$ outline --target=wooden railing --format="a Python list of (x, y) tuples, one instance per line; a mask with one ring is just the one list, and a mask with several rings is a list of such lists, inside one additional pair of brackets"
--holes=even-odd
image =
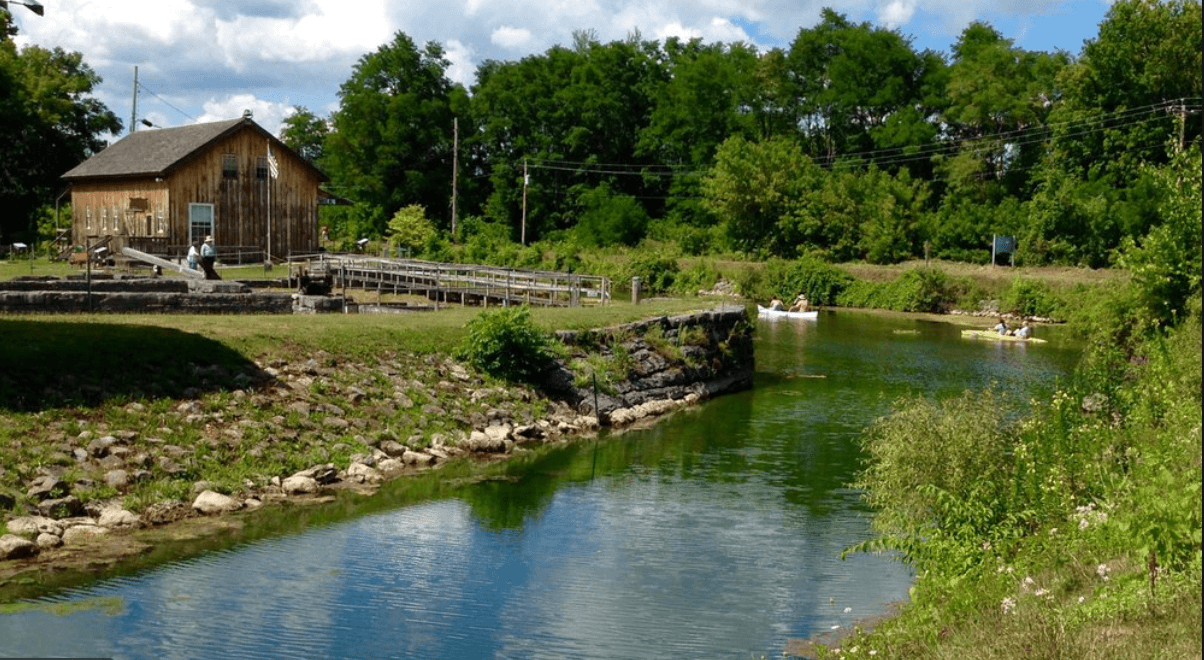
[(610, 280), (604, 277), (547, 271), (521, 270), (479, 265), (442, 263), (410, 259), (390, 259), (357, 255), (323, 254), (290, 257), (289, 278), (328, 279), (334, 287), (372, 290), (383, 293), (423, 295), (437, 304), (452, 303), (490, 305), (576, 306), (608, 303), (610, 296)]

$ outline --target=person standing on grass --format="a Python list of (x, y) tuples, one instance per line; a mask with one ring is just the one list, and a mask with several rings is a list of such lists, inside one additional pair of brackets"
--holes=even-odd
[(212, 236), (206, 236), (201, 249), (201, 264), (204, 271), (206, 279), (213, 280), (221, 280), (214, 267), (216, 259), (216, 249), (214, 246), (214, 241)]

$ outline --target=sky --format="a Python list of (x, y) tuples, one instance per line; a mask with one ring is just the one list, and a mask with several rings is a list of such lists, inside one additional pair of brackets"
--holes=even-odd
[(1026, 50), (1081, 52), (1084, 40), (1095, 38), (1111, 0), (510, 0), (176, 0), (40, 0), (45, 16), (9, 4), (19, 30), (16, 44), (81, 52), (85, 62), (104, 79), (93, 94), (120, 117), (127, 133), (132, 122), (135, 66), (138, 74), (137, 117), (161, 128), (236, 118), (248, 109), (262, 127), (277, 135), (282, 121), (301, 105), (323, 117), (338, 109), (338, 90), (360, 58), (377, 50), (401, 30), (420, 46), (432, 40), (442, 45), (450, 62), (448, 78), (471, 87), (477, 66), (487, 60), (516, 61), (558, 45), (571, 46), (573, 30), (593, 30), (602, 43), (624, 39), (637, 30), (644, 40), (699, 37), (708, 42), (747, 42), (763, 50), (788, 47), (800, 29), (814, 27), (826, 6), (853, 20), (895, 29), (912, 38), (915, 48), (949, 52), (961, 31), (974, 20), (985, 21)]

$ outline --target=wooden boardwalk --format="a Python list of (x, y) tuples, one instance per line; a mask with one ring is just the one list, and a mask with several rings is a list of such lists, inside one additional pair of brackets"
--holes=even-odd
[(604, 277), (545, 271), (521, 270), (479, 265), (442, 263), (410, 259), (391, 259), (358, 255), (323, 254), (289, 258), (289, 278), (305, 276), (329, 281), (336, 288), (349, 288), (396, 294), (422, 295), (436, 304), (489, 305), (574, 306), (608, 304), (610, 297), (610, 280)]

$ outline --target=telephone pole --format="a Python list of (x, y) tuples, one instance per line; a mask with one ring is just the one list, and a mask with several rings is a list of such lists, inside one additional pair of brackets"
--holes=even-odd
[(524, 158), (523, 168), (524, 176), (523, 188), (522, 209), (521, 243), (525, 247), (526, 222), (527, 208), (527, 190), (529, 181), (529, 177), (527, 167), (527, 162)]
[(138, 67), (134, 66), (133, 91), (133, 97), (131, 118), (130, 125), (130, 132), (131, 134), (136, 131), (138, 84)]
[(453, 161), (452, 184), (451, 209), (451, 233), (452, 241), (455, 242), (456, 238), (457, 214), (457, 186), (458, 164), (458, 118), (453, 118)]

